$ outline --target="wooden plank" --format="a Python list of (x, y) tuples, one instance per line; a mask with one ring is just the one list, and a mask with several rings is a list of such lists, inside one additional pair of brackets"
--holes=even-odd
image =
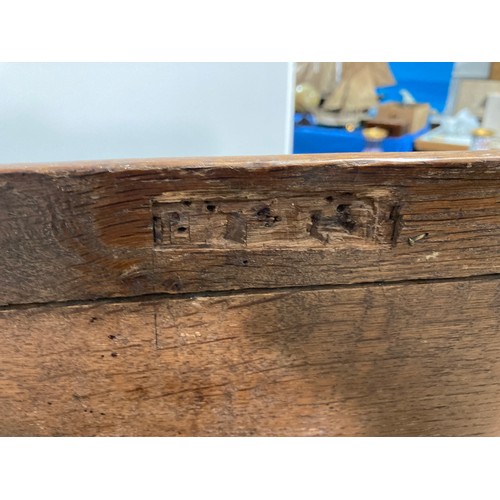
[(498, 279), (482, 278), (417, 283), (353, 286), (240, 294), (220, 293), (205, 297), (112, 301), (76, 305), (17, 306), (0, 310), (0, 435), (486, 435), (500, 435), (500, 289)]
[(12, 304), (134, 296), (155, 293), (187, 293), (227, 290), (344, 284), (413, 279), (465, 277), (498, 273), (500, 268), (500, 219), (498, 197), (500, 190), (500, 156), (493, 152), (470, 153), (357, 155), (322, 155), (252, 158), (137, 160), (58, 165), (13, 166), (0, 168), (0, 304)]

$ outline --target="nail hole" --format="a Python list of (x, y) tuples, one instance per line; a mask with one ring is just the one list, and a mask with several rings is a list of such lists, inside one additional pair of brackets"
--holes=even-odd
[(118, 355), (118, 353), (117, 352), (113, 352), (112, 351), (111, 356), (116, 358)]
[(248, 263), (248, 260), (244, 260), (241, 262), (245, 265), (249, 264)]
[(264, 207), (257, 211), (257, 216), (260, 217), (266, 218), (270, 216), (271, 215), (271, 211), (269, 207)]
[(47, 402), (48, 405), (52, 405), (52, 402)]
[(320, 214), (318, 213), (313, 213), (311, 216), (311, 222), (314, 224), (318, 224), (320, 222), (321, 218)]
[(177, 228), (177, 231), (182, 233), (187, 231), (187, 227), (181, 226)]
[(214, 212), (216, 210), (216, 206), (212, 204), (208, 204), (206, 207), (209, 212)]
[(114, 335), (108, 335), (108, 337), (111, 341), (112, 340), (116, 339), (116, 336)]

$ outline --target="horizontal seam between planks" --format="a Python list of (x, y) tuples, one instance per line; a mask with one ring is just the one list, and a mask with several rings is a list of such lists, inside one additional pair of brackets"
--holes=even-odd
[(351, 289), (367, 287), (380, 287), (410, 285), (420, 285), (445, 283), (494, 281), (500, 279), (500, 272), (480, 275), (445, 278), (422, 278), (388, 281), (380, 281), (362, 282), (347, 284), (330, 284), (301, 286), (303, 285), (270, 288), (244, 288), (225, 290), (184, 293), (173, 294), (169, 293), (157, 293), (120, 297), (104, 297), (92, 299), (80, 299), (61, 301), (56, 301), (25, 303), (9, 304), (0, 306), (0, 312), (5, 311), (25, 310), (34, 308), (75, 306), (82, 305), (118, 304), (123, 303), (146, 303), (166, 299), (173, 300), (203, 298), (208, 297), (223, 297), (253, 294), (286, 293), (294, 292), (338, 290)]

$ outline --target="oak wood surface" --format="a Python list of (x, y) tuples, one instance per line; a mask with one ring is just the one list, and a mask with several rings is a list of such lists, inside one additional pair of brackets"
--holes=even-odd
[(250, 158), (132, 160), (0, 167), (0, 435), (246, 435), (500, 435), (500, 249), (500, 154), (493, 152), (431, 154), (331, 155)]
[[(388, 281), (408, 279), (463, 277), (497, 273), (500, 267), (499, 242), (500, 155), (492, 152), (465, 154), (386, 154), (373, 158), (367, 155), (324, 155), (252, 158), (137, 160), (52, 166), (4, 167), (0, 172), (0, 277), (0, 304), (9, 304), (135, 296), (153, 293), (177, 293)], [(410, 240), (424, 234), (428, 236), (411, 246)], [(191, 219), (194, 229), (179, 222)], [(173, 227), (184, 232), (172, 237)], [(205, 236), (195, 229), (205, 226)]]
[(0, 435), (349, 435), (500, 435), (500, 287), (497, 279), (479, 278), (447, 282), (348, 286), (343, 288), (234, 294), (188, 299), (183, 298), (17, 308), (0, 312)]

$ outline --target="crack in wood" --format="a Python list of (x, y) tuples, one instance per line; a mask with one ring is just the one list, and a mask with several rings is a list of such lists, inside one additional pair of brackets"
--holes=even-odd
[(375, 281), (363, 281), (347, 284), (300, 285), (296, 286), (253, 288), (242, 288), (222, 290), (210, 290), (201, 292), (177, 293), (156, 293), (119, 297), (102, 297), (91, 299), (86, 299), (59, 301), (36, 302), (1, 305), (0, 312), (46, 308), (51, 308), (86, 305), (91, 306), (98, 306), (102, 304), (109, 304), (146, 303), (159, 300), (177, 300), (192, 299), (204, 297), (228, 297), (250, 293), (256, 294), (281, 293), (294, 293), (304, 291), (340, 290), (370, 286), (377, 287), (387, 287), (396, 285), (417, 284), (425, 285), (433, 283), (446, 283), (463, 282), (488, 281), (500, 279), (500, 273), (486, 273), (464, 277), (434, 278), (419, 278), (399, 280)]

